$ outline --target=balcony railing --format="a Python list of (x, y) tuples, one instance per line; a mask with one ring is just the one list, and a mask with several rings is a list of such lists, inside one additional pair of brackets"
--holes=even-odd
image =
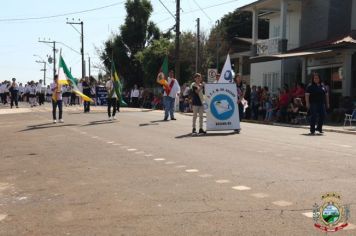
[(272, 38), (264, 40), (258, 40), (257, 43), (257, 54), (260, 55), (266, 56), (267, 55), (272, 55), (280, 53), (280, 44), (281, 38), (277, 37), (279, 38)]

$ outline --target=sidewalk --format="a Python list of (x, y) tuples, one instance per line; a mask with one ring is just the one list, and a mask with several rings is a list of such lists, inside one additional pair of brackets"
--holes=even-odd
[[(337, 125), (333, 125), (327, 124), (323, 126), (323, 130), (327, 132), (333, 132), (347, 134), (352, 134), (356, 135), (356, 124), (350, 127), (351, 126), (347, 126), (344, 128), (343, 124)], [(273, 122), (269, 122), (250, 120), (243, 120), (242, 122), (258, 124), (265, 125), (270, 125), (286, 127), (295, 128), (305, 129), (309, 130), (309, 125), (300, 125), (281, 123)], [(180, 113), (180, 114), (188, 116), (193, 116), (193, 114), (191, 113)], [(204, 113), (204, 117), (206, 118), (206, 113)]]

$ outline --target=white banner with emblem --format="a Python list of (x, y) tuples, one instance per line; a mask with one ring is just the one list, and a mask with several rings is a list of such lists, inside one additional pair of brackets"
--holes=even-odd
[(237, 88), (235, 83), (210, 83), (205, 85), (205, 102), (207, 117), (207, 130), (213, 131), (226, 130), (231, 130), (240, 129), (239, 114), (237, 103)]

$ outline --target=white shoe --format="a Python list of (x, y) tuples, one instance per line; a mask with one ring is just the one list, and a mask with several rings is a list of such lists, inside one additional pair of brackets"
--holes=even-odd
[(57, 122), (57, 120), (53, 120), (53, 123), (56, 124)]
[(111, 117), (114, 119), (112, 120), (116, 120), (116, 117), (115, 116)]
[(109, 117), (108, 120), (111, 121), (112, 119), (112, 117)]
[(63, 119), (61, 119), (60, 118), (59, 123), (64, 123)]

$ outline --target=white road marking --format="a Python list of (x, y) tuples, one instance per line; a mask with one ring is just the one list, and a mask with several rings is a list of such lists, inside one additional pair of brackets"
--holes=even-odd
[(232, 189), (242, 191), (251, 190), (251, 188), (246, 186), (235, 186), (233, 187), (232, 188)]
[(2, 214), (0, 214), (0, 221), (4, 220), (7, 216), (8, 215)]
[(313, 218), (313, 212), (306, 212), (301, 214), (309, 218)]
[(150, 154), (146, 154), (145, 157), (152, 157), (154, 155)]
[(132, 152), (133, 151), (137, 151), (137, 149), (131, 148), (132, 149), (128, 149), (126, 150)]
[(90, 138), (96, 139), (99, 137), (97, 136), (93, 136)]
[(109, 144), (113, 144), (115, 142), (111, 141), (106, 142)]
[(253, 196), (253, 197), (263, 199), (261, 198), (266, 198), (270, 195), (263, 193), (255, 193), (250, 195)]
[(175, 164), (175, 162), (170, 161), (168, 162), (164, 163), (168, 165)]
[(186, 172), (191, 173), (195, 173), (200, 171), (196, 169), (188, 169), (186, 170), (184, 171)]
[(284, 207), (289, 206), (293, 204), (292, 202), (284, 201), (285, 200), (282, 200), (278, 201), (272, 202), (273, 204), (279, 206)]
[(183, 165), (180, 165), (176, 166), (176, 168), (185, 168), (187, 166)]
[(166, 159), (162, 158), (155, 158), (154, 161), (164, 161)]
[(212, 177), (214, 175), (208, 174), (201, 174), (203, 175), (199, 175), (199, 177), (204, 178)]
[(231, 183), (230, 182), (232, 181), (225, 179), (222, 179), (214, 181), (219, 184)]
[(144, 154), (144, 151), (137, 151), (139, 152), (135, 152), (135, 154)]

